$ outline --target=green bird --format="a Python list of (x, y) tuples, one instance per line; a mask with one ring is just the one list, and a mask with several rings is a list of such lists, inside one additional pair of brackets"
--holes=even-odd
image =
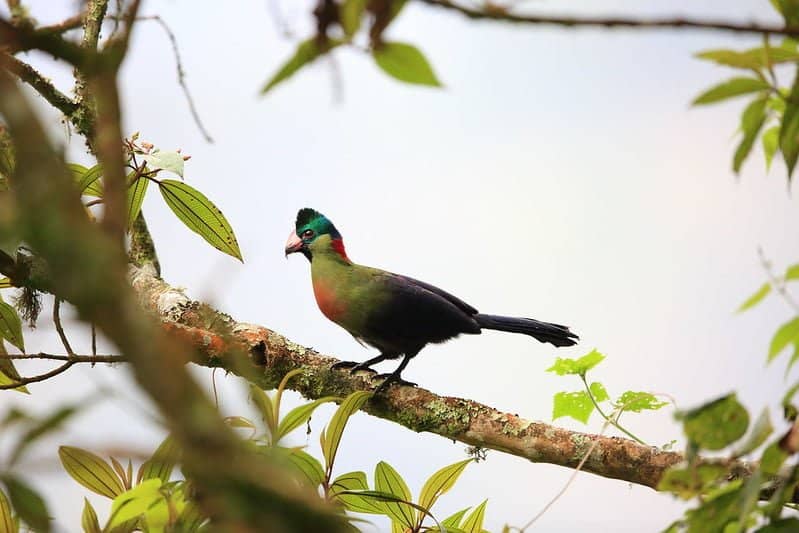
[(379, 393), (393, 382), (414, 385), (401, 379), (401, 374), (407, 365), (427, 344), (444, 342), (463, 334), (479, 334), (485, 329), (525, 334), (558, 347), (575, 345), (578, 337), (565, 326), (531, 319), (482, 314), (459, 298), (430, 284), (408, 277), (354, 263), (348, 258), (341, 235), (329, 219), (313, 209), (303, 208), (297, 214), (295, 230), (291, 232), (285, 247), (285, 255), (300, 252), (310, 261), (313, 290), (319, 308), (326, 317), (345, 329), (359, 342), (377, 348), (379, 355), (361, 363), (349, 362), (337, 363), (334, 367), (352, 367), (350, 371), (371, 370), (371, 365), (390, 359), (403, 359), (393, 373), (377, 376), (386, 378), (375, 392)]

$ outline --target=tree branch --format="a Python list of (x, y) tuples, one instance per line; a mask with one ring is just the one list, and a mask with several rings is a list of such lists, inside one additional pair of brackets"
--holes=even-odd
[(18, 360), (22, 361), (31, 360), (71, 361), (75, 363), (88, 363), (92, 364), (101, 363), (119, 363), (128, 362), (128, 358), (121, 355), (82, 355), (78, 354), (68, 355), (51, 354), (43, 352), (33, 354), (0, 354), (0, 360)]
[(469, 7), (446, 0), (418, 0), (425, 4), (457, 12), (471, 19), (500, 21), (519, 24), (564, 26), (569, 27), (596, 27), (612, 29), (620, 28), (641, 29), (684, 29), (725, 31), (739, 33), (783, 35), (788, 36), (799, 36), (799, 28), (751, 23), (738, 23), (715, 20), (699, 20), (679, 17), (643, 19), (620, 17), (575, 17), (513, 13), (505, 7), (487, 4), (480, 8)]
[(48, 80), (32, 67), (26, 63), (9, 54), (2, 53), (2, 59), (0, 63), (10, 72), (29, 85), (54, 107), (61, 111), (65, 116), (69, 117), (78, 109), (78, 104), (69, 97), (61, 92)]
[[(570, 431), (540, 422), (529, 421), (471, 400), (440, 396), (422, 388), (395, 386), (384, 395), (365, 404), (362, 410), (372, 415), (397, 423), (417, 432), (425, 431), (467, 444), (497, 450), (533, 461), (576, 468), (588, 451), (593, 448), (583, 467), (586, 472), (655, 488), (665, 469), (685, 459), (682, 454), (639, 444), (631, 440)], [(325, 396), (344, 396), (356, 390), (373, 390), (375, 385), (364, 371), (351, 376), (347, 371), (329, 369), (337, 360), (296, 344), (265, 327), (240, 323), (202, 303), (192, 301), (181, 291), (170, 286), (156, 276), (153, 268), (131, 266), (131, 280), (142, 304), (160, 317), (166, 330), (192, 344), (198, 352), (197, 364), (210, 367), (220, 366), (239, 375), (243, 371), (231, 363), (226, 354), (247, 349), (251, 367), (246, 377), (265, 389), (273, 389), (290, 369), (302, 369), (304, 374), (289, 382), (288, 387), (313, 400)], [(739, 474), (746, 476), (752, 469), (745, 463), (739, 463)]]

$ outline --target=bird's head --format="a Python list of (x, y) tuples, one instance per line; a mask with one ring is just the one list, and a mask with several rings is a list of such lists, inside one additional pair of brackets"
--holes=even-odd
[(289, 236), (284, 250), (286, 256), (291, 253), (300, 252), (311, 262), (314, 253), (322, 253), (332, 251), (336, 253), (345, 260), (349, 261), (346, 254), (341, 236), (331, 221), (322, 214), (310, 208), (303, 208), (298, 212), (294, 229)]

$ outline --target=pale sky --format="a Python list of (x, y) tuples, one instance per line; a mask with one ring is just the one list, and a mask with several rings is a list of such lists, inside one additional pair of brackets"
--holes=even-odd
[[(182, 227), (152, 188), (143, 206), (156, 242), (166, 280), (241, 320), (266, 325), (302, 344), (344, 359), (362, 360), (374, 355), (321, 315), (313, 300), (307, 263), (300, 256), (284, 260), (282, 248), (298, 208), (309, 206), (322, 211), (336, 224), (354, 261), (403, 273), (442, 286), (487, 313), (527, 316), (568, 324), (582, 337), (578, 347), (557, 350), (520, 336), (490, 332), (427, 348), (410, 364), (403, 377), (440, 394), (465, 397), (536, 420), (550, 421), (554, 392), (579, 389), (579, 381), (546, 373), (556, 356), (578, 357), (596, 347), (608, 357), (590, 378), (602, 381), (613, 396), (630, 389), (667, 393), (686, 408), (736, 389), (754, 418), (765, 405), (776, 405), (786, 385), (784, 361), (764, 367), (769, 338), (791, 311), (776, 298), (749, 313), (737, 316), (733, 310), (766, 279), (756, 252), (761, 245), (778, 269), (799, 261), (799, 203), (788, 189), (781, 161), (767, 174), (758, 146), (737, 179), (730, 170), (741, 101), (699, 110), (688, 105), (696, 94), (733, 73), (691, 58), (693, 53), (708, 48), (753, 46), (758, 39), (704, 32), (574, 30), (478, 23), (412, 2), (387, 38), (414, 43), (425, 52), (446, 89), (415, 88), (388, 79), (363, 52), (344, 50), (335, 57), (344, 92), (336, 101), (331, 63), (322, 61), (261, 99), (258, 88), (291, 53), (295, 42), (279, 34), (267, 1), (219, 3), (177, 1), (144, 3), (143, 14), (160, 14), (174, 30), (197, 106), (216, 143), (206, 144), (192, 122), (175, 77), (174, 60), (165, 33), (154, 23), (139, 24), (123, 74), (124, 128), (164, 149), (181, 148), (190, 155), (185, 178), (222, 208), (235, 229), (246, 261), (243, 265), (219, 253)], [(30, 464), (62, 531), (77, 531), (84, 491), (54, 463), (56, 444), (80, 445), (98, 451), (119, 448), (148, 451), (164, 436), (124, 367), (76, 368), (46, 384), (31, 386), (31, 397), (4, 393), (3, 404), (46, 410), (106, 386), (118, 392), (73, 421), (66, 433), (37, 446)], [(433, 508), (439, 518), (488, 498), (486, 529), (500, 531), (504, 523), (520, 526), (536, 514), (565, 483), (572, 471), (490, 451), (487, 462), (469, 466), (456, 487)], [(582, 473), (532, 531), (579, 531), (598, 525), (610, 531), (652, 531), (665, 528), (683, 508), (667, 494)], [(357, 413), (345, 434), (336, 471), (365, 470), (371, 480), (374, 464), (384, 459), (402, 473), (416, 496), (429, 473), (465, 457), (463, 445)], [(767, 0), (686, 2), (599, 1), (586, 5), (553, 1), (529, 5), (546, 12), (689, 15), (738, 20), (772, 20)], [(683, 440), (670, 408), (654, 414), (626, 415), (629, 428), (653, 445)], [(239, 379), (217, 375), (224, 413), (254, 416)], [(280, 4), (296, 40), (309, 35), (308, 9), (288, 0)], [(60, 20), (75, 2), (31, 1), (33, 14), (44, 23)], [(58, 349), (53, 329), (44, 323), (28, 340), (29, 351)], [(33, 57), (63, 90), (69, 89), (69, 70)], [(316, 411), (309, 451), (318, 457), (318, 432), (334, 410), (330, 406)], [(598, 432), (602, 421), (594, 417), (587, 427), (561, 418), (556, 425)], [(76, 139), (69, 152), (74, 161), (89, 161)], [(90, 497), (104, 520), (110, 505), (100, 497)], [(197, 369), (196, 375), (210, 388), (209, 370)], [(75, 335), (82, 350), (88, 347), (86, 336)], [(300, 430), (293, 443), (306, 443)]]

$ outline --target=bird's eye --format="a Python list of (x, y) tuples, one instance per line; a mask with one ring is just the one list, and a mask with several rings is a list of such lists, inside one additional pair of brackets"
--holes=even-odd
[(302, 234), (302, 238), (304, 239), (308, 239), (313, 237), (314, 235), (314, 231), (310, 229), (306, 229)]

